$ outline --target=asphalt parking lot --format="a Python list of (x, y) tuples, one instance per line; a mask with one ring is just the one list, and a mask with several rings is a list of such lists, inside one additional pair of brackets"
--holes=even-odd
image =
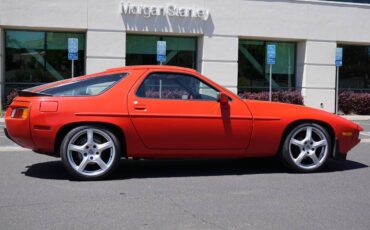
[(272, 159), (250, 159), (246, 160), (234, 159), (172, 160), (156, 161), (142, 160), (138, 161), (122, 160), (120, 167), (114, 177), (107, 181), (89, 182), (80, 182), (72, 180), (67, 175), (59, 160), (51, 157), (39, 155), (20, 148), (5, 139), (4, 133), (0, 130), (0, 229), (172, 229), (347, 229), (369, 229), (370, 223), (370, 121), (360, 121), (365, 130), (362, 136), (365, 140), (351, 151), (347, 161), (330, 161), (324, 172), (309, 174), (289, 174), (279, 163)]

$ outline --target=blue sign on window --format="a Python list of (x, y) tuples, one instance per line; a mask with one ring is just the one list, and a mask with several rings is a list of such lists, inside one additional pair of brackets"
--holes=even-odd
[(343, 48), (336, 48), (336, 57), (335, 64), (337, 67), (341, 67), (343, 64)]
[(157, 41), (157, 62), (165, 62), (166, 60), (166, 41)]
[(269, 65), (275, 64), (276, 56), (276, 44), (268, 44), (267, 47), (267, 64), (271, 64)]
[(157, 62), (166, 62), (166, 55), (161, 55), (157, 54)]
[(78, 51), (78, 38), (68, 38), (68, 52), (71, 53), (77, 53)]
[(78, 53), (68, 53), (68, 60), (78, 60)]

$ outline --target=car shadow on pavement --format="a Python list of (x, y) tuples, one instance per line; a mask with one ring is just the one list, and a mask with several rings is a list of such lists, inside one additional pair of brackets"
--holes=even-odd
[[(239, 175), (258, 174), (291, 173), (274, 158), (254, 158), (252, 159), (186, 159), (182, 160), (178, 159), (170, 160), (121, 160), (119, 167), (115, 172), (108, 180), (116, 180), (140, 178), (158, 178), (181, 177), (214, 176)], [(44, 179), (67, 180), (74, 180), (68, 174), (60, 161), (52, 161), (48, 162), (38, 163), (27, 167), (23, 174), (27, 176)], [(340, 171), (354, 170), (368, 167), (367, 165), (357, 162), (349, 160), (345, 161), (336, 161), (330, 160), (324, 170), (318, 173), (326, 173)]]

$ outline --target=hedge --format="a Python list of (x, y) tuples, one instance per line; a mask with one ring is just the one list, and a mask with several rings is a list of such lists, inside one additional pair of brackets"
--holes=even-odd
[[(272, 101), (287, 103), (301, 105), (305, 104), (304, 103), (303, 98), (300, 92), (298, 91), (279, 91), (275, 92), (272, 92)], [(269, 92), (261, 92), (255, 93), (249, 92), (245, 92), (238, 95), (244, 99), (259, 100), (268, 101), (269, 99)]]
[(7, 95), (7, 99), (5, 108), (6, 108), (11, 104), (14, 99), (14, 98), (18, 96), (18, 93), (16, 89), (12, 89), (10, 93)]
[(370, 93), (356, 93), (352, 91), (344, 91), (339, 94), (339, 100), (338, 102), (339, 106), (339, 110), (345, 114), (370, 115)]

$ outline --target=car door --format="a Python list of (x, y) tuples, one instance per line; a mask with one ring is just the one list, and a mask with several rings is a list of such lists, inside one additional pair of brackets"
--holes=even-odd
[(201, 80), (198, 76), (184, 72), (162, 72), (149, 71), (133, 86), (128, 96), (128, 109), (130, 117), (137, 132), (146, 147), (150, 149), (181, 149), (185, 150), (194, 149), (204, 150), (205, 149), (245, 149), (249, 143), (252, 127), (251, 115), (246, 105), (240, 100), (231, 99), (227, 106), (222, 106), (218, 101), (218, 95), (220, 90), (205, 82), (205, 79)]

